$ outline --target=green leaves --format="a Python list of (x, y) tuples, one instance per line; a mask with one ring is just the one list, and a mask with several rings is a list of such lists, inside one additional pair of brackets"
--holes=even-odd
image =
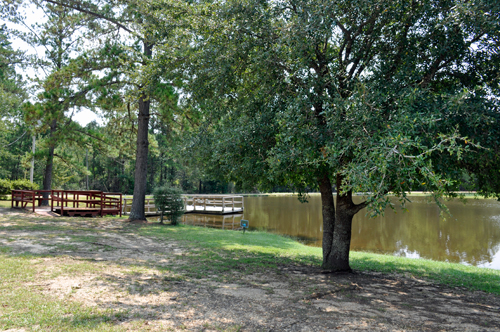
[(163, 222), (163, 214), (166, 214), (171, 222), (172, 225), (176, 225), (179, 223), (179, 219), (184, 212), (184, 203), (181, 195), (183, 191), (178, 188), (167, 186), (162, 186), (154, 189), (153, 194), (155, 201), (155, 205), (162, 214), (162, 218), (161, 222)]
[[(487, 149), (498, 150), (499, 135), (497, 129), (489, 130), (488, 124), (498, 117), (498, 102), (494, 95), (498, 85), (491, 75), (488, 63), (497, 63), (500, 59), (494, 40), (498, 39), (496, 4), (485, 2), (463, 4), (438, 1), (411, 3), (400, 1), (377, 3), (362, 1), (329, 2), (314, 0), (298, 3), (273, 3), (248, 0), (224, 2), (212, 8), (217, 14), (208, 18), (206, 26), (217, 28), (198, 31), (203, 42), (196, 45), (197, 53), (191, 64), (191, 79), (188, 91), (206, 116), (205, 137), (205, 160), (231, 179), (254, 185), (286, 184), (296, 188), (315, 187), (318, 175), (325, 170), (332, 174), (341, 174), (344, 181), (338, 190), (366, 192), (374, 212), (382, 211), (384, 196), (392, 192), (404, 198), (407, 192), (414, 190), (434, 191), (439, 196), (457, 189), (464, 169), (479, 176), (479, 166), (472, 160), (481, 154), (481, 161), (496, 157)], [(494, 16), (476, 20), (470, 18), (479, 8)], [(488, 188), (485, 192), (500, 191), (500, 185), (484, 186), (478, 183), (478, 188)]]

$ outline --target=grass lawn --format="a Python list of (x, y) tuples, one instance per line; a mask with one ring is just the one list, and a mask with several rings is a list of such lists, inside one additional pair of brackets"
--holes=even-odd
[[(34, 330), (57, 331), (120, 331), (124, 330), (111, 323), (116, 319), (116, 315), (106, 311), (84, 306), (66, 299), (58, 299), (42, 293), (44, 280), (49, 278), (38, 275), (38, 265), (42, 262), (41, 258), (26, 255), (14, 257), (9, 257), (4, 254), (0, 255), (0, 328), (7, 329), (18, 327), (22, 327)], [(82, 271), (88, 271), (88, 267), (84, 267)]]
[[(192, 251), (192, 264), (188, 264), (185, 272), (195, 277), (210, 273), (222, 273), (243, 266), (248, 273), (252, 273), (264, 267), (274, 268), (281, 264), (292, 264), (317, 266), (321, 265), (322, 255), (321, 248), (306, 246), (290, 238), (263, 232), (249, 232), (245, 233), (232, 231), (181, 225), (176, 227), (159, 225), (140, 228), (139, 232), (145, 235), (157, 237), (164, 240), (173, 239), (182, 243)], [(428, 279), (441, 284), (453, 287), (464, 287), (471, 290), (479, 290), (500, 295), (500, 270), (481, 268), (459, 264), (420, 259), (416, 259), (360, 252), (351, 252), (350, 258), (351, 266), (354, 270), (401, 274), (414, 277)]]
[(9, 208), (11, 207), (11, 203), (10, 199), (8, 200), (0, 200), (0, 207)]
[[(155, 310), (150, 310), (149, 305), (140, 306), (140, 310), (132, 313), (117, 308), (107, 309), (97, 306), (89, 306), (74, 300), (72, 296), (80, 291), (77, 285), (68, 293), (57, 295), (51, 287), (59, 286), (59, 280), (88, 275), (94, 276), (97, 285), (116, 285), (111, 295), (96, 295), (97, 300), (119, 295), (130, 298), (132, 302), (148, 294), (133, 295), (146, 284), (154, 288), (149, 294), (161, 296), (162, 292), (175, 292), (182, 284), (190, 284), (189, 288), (210, 287), (210, 282), (228, 285), (250, 282), (258, 275), (280, 275), (287, 281), (290, 277), (286, 271), (291, 267), (317, 270), (321, 263), (322, 254), (320, 248), (306, 246), (290, 238), (263, 232), (241, 232), (182, 225), (174, 227), (156, 224), (135, 225), (116, 218), (55, 218), (35, 217), (31, 214), (0, 215), (0, 330), (19, 329), (53, 331), (106, 331), (145, 330), (149, 315), (155, 315)], [(358, 252), (351, 252), (351, 266), (356, 272), (373, 271), (388, 275), (392, 278), (400, 276), (431, 280), (435, 283), (467, 290), (480, 290), (500, 296), (500, 271), (463, 265)], [(147, 260), (100, 261), (92, 258), (95, 253), (112, 256), (125, 245), (110, 241), (118, 237), (128, 241), (133, 238), (153, 239), (153, 242), (135, 241), (139, 251), (146, 252)], [(163, 247), (172, 246), (172, 254), (148, 251), (148, 242)], [(42, 253), (36, 254), (27, 252), (30, 245), (49, 248)], [(308, 287), (307, 279), (302, 279), (293, 287)], [(158, 259), (168, 260), (167, 264), (157, 264)], [(121, 303), (121, 297), (116, 297), (117, 306)]]

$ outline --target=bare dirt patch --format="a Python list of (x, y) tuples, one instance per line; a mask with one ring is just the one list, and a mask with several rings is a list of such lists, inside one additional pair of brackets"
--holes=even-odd
[[(34, 253), (39, 277), (38, 281), (25, 285), (37, 292), (90, 306), (112, 310), (117, 313), (116, 323), (132, 330), (171, 331), (191, 330), (196, 331), (349, 331), (357, 330), (376, 331), (498, 331), (500, 327), (500, 297), (489, 294), (448, 288), (419, 279), (375, 273), (322, 274), (319, 268), (296, 266), (282, 266), (277, 270), (248, 274), (232, 271), (225, 275), (207, 275), (200, 279), (194, 279), (180, 273), (175, 268), (187, 263), (181, 258), (190, 253), (174, 241), (164, 242), (137, 234), (135, 226), (122, 220), (102, 218), (92, 219), (80, 219), (54, 218), (16, 212), (15, 218), (6, 210), (0, 212), (0, 246), (10, 248), (13, 253)], [(71, 225), (71, 231), (59, 229), (65, 225)], [(28, 224), (24, 230), (16, 219)]]

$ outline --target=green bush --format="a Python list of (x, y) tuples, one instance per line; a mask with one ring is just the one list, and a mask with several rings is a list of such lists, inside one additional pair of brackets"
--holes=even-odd
[(34, 190), (38, 189), (38, 185), (34, 184), (36, 183), (31, 183), (29, 180), (25, 179), (20, 179), (12, 181), (12, 189), (21, 190)]
[(155, 205), (157, 209), (161, 212), (161, 216), (160, 223), (163, 223), (163, 215), (165, 214), (168, 218), (172, 225), (177, 225), (181, 216), (184, 212), (184, 204), (181, 196), (182, 190), (178, 188), (167, 186), (163, 186), (154, 189), (153, 194), (155, 201)]
[(7, 199), (7, 195), (10, 195), (12, 190), (14, 189), (21, 190), (32, 190), (39, 189), (37, 185), (32, 183), (28, 180), (24, 179), (15, 180), (13, 181), (5, 179), (0, 179), (0, 199), (3, 200)]
[(12, 183), (10, 180), (0, 179), (0, 200), (4, 200), (7, 199), (7, 195), (11, 194), (12, 187)]

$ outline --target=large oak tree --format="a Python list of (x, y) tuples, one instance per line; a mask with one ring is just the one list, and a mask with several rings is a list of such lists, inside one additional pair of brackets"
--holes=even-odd
[[(403, 205), (407, 199), (406, 193), (416, 189), (432, 192), (437, 203), (443, 194), (452, 194), (464, 172), (474, 175), (479, 193), (500, 196), (499, 158), (500, 124), (499, 98), (500, 32), (500, 7), (497, 1), (403, 0), (390, 1), (346, 0), (285, 0), (281, 1), (230, 0), (209, 5), (199, 13), (204, 16), (194, 34), (192, 60), (184, 69), (193, 103), (206, 115), (196, 146), (202, 146), (199, 152), (211, 169), (241, 183), (269, 188), (272, 184), (285, 184), (300, 190), (317, 187), (321, 193), (323, 221), (323, 269), (348, 272), (352, 218), (366, 206), (372, 214), (382, 213), (390, 203), (387, 196), (390, 192), (399, 196)], [(355, 204), (352, 197), (355, 192), (364, 193), (362, 202)], [(338, 191), (334, 205), (333, 186)]]

